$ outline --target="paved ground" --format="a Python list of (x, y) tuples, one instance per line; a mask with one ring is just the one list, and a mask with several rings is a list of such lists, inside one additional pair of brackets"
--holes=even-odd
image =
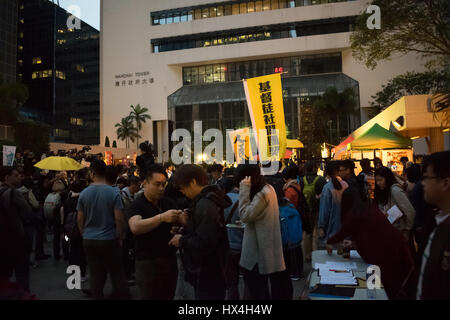
[[(62, 259), (58, 261), (51, 258), (49, 260), (37, 261), (38, 265), (36, 268), (31, 268), (31, 283), (30, 285), (32, 293), (42, 300), (90, 300), (89, 296), (85, 295), (81, 290), (71, 290), (67, 289), (66, 282), (69, 275), (65, 273), (68, 266), (68, 262)], [(184, 281), (182, 273), (180, 273), (175, 300), (194, 300), (193, 287)], [(305, 284), (305, 277), (301, 280), (297, 281), (293, 281), (294, 293), (294, 299), (298, 299)], [(136, 286), (130, 286), (131, 295), (133, 299), (139, 299), (139, 294)], [(109, 295), (111, 291), (111, 285), (108, 279), (105, 289), (105, 295)], [(51, 243), (51, 236), (46, 244), (46, 253), (52, 252)], [(311, 268), (310, 264), (305, 264), (304, 273), (307, 276)], [(243, 280), (241, 276), (240, 284), (241, 297), (243, 293)], [(89, 289), (89, 281), (82, 284), (82, 288)], [(182, 270), (180, 266), (179, 270)]]

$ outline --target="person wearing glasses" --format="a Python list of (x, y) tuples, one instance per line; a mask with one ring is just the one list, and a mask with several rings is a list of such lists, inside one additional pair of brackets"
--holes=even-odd
[(430, 236), (423, 255), (416, 296), (418, 300), (450, 300), (450, 151), (446, 151), (433, 154), (425, 158), (424, 165), (425, 169), (422, 181), (424, 189), (424, 197), (426, 202), (441, 209), (435, 218), (437, 225)]

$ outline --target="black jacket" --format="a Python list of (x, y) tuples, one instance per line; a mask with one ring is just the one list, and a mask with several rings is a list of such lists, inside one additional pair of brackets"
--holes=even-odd
[(450, 300), (450, 216), (445, 221), (438, 225), (433, 238), (430, 250), (430, 255), (427, 261), (423, 276), (422, 289), (422, 293), (421, 300)]
[(231, 206), (231, 201), (220, 187), (216, 185), (212, 185), (204, 188), (200, 194), (194, 199), (191, 211), (192, 213), (190, 224), (186, 227), (186, 231), (180, 240), (183, 263), (186, 270), (186, 280), (195, 287), (201, 290), (213, 287), (226, 287), (223, 265), (229, 248), (226, 227), (224, 224), (223, 209)]

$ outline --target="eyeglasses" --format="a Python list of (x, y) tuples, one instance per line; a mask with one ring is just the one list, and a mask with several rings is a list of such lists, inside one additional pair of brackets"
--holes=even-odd
[(427, 180), (435, 179), (440, 180), (445, 178), (440, 178), (436, 176), (423, 176), (422, 179), (422, 181)]

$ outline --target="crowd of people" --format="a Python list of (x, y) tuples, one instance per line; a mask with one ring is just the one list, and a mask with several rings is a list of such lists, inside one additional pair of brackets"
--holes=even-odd
[[(44, 252), (44, 244), (49, 233), (53, 234), (53, 259), (64, 259), (81, 268), (82, 282), (89, 281), (90, 287), (88, 292), (93, 299), (104, 299), (105, 280), (110, 277), (113, 289), (113, 299), (131, 299), (129, 284), (136, 282), (141, 299), (174, 300), (179, 274), (193, 286), (197, 300), (252, 299), (294, 300), (292, 282), (304, 278), (304, 263), (310, 263), (313, 250), (337, 250), (337, 254), (348, 257), (351, 249), (357, 250), (366, 263), (380, 266), (383, 287), (391, 300), (450, 299), (450, 151), (429, 155), (420, 165), (404, 160), (404, 172), (397, 175), (378, 160), (363, 159), (360, 163), (362, 171), (355, 176), (356, 165), (353, 160), (329, 161), (324, 165), (323, 175), (318, 175), (319, 163), (312, 160), (297, 165), (293, 163), (277, 163), (279, 171), (267, 175), (267, 165), (247, 163), (225, 168), (220, 164), (205, 166), (189, 164), (179, 166), (157, 164), (149, 149), (142, 146), (136, 169), (119, 166), (107, 166), (103, 160), (92, 159), (90, 166), (77, 172), (49, 172), (27, 168), (19, 160), (14, 167), (1, 167), (0, 205), (2, 210), (0, 221), (0, 298), (35, 298), (30, 292), (30, 267), (52, 257)], [(239, 290), (240, 274), (244, 281), (244, 293)]]

